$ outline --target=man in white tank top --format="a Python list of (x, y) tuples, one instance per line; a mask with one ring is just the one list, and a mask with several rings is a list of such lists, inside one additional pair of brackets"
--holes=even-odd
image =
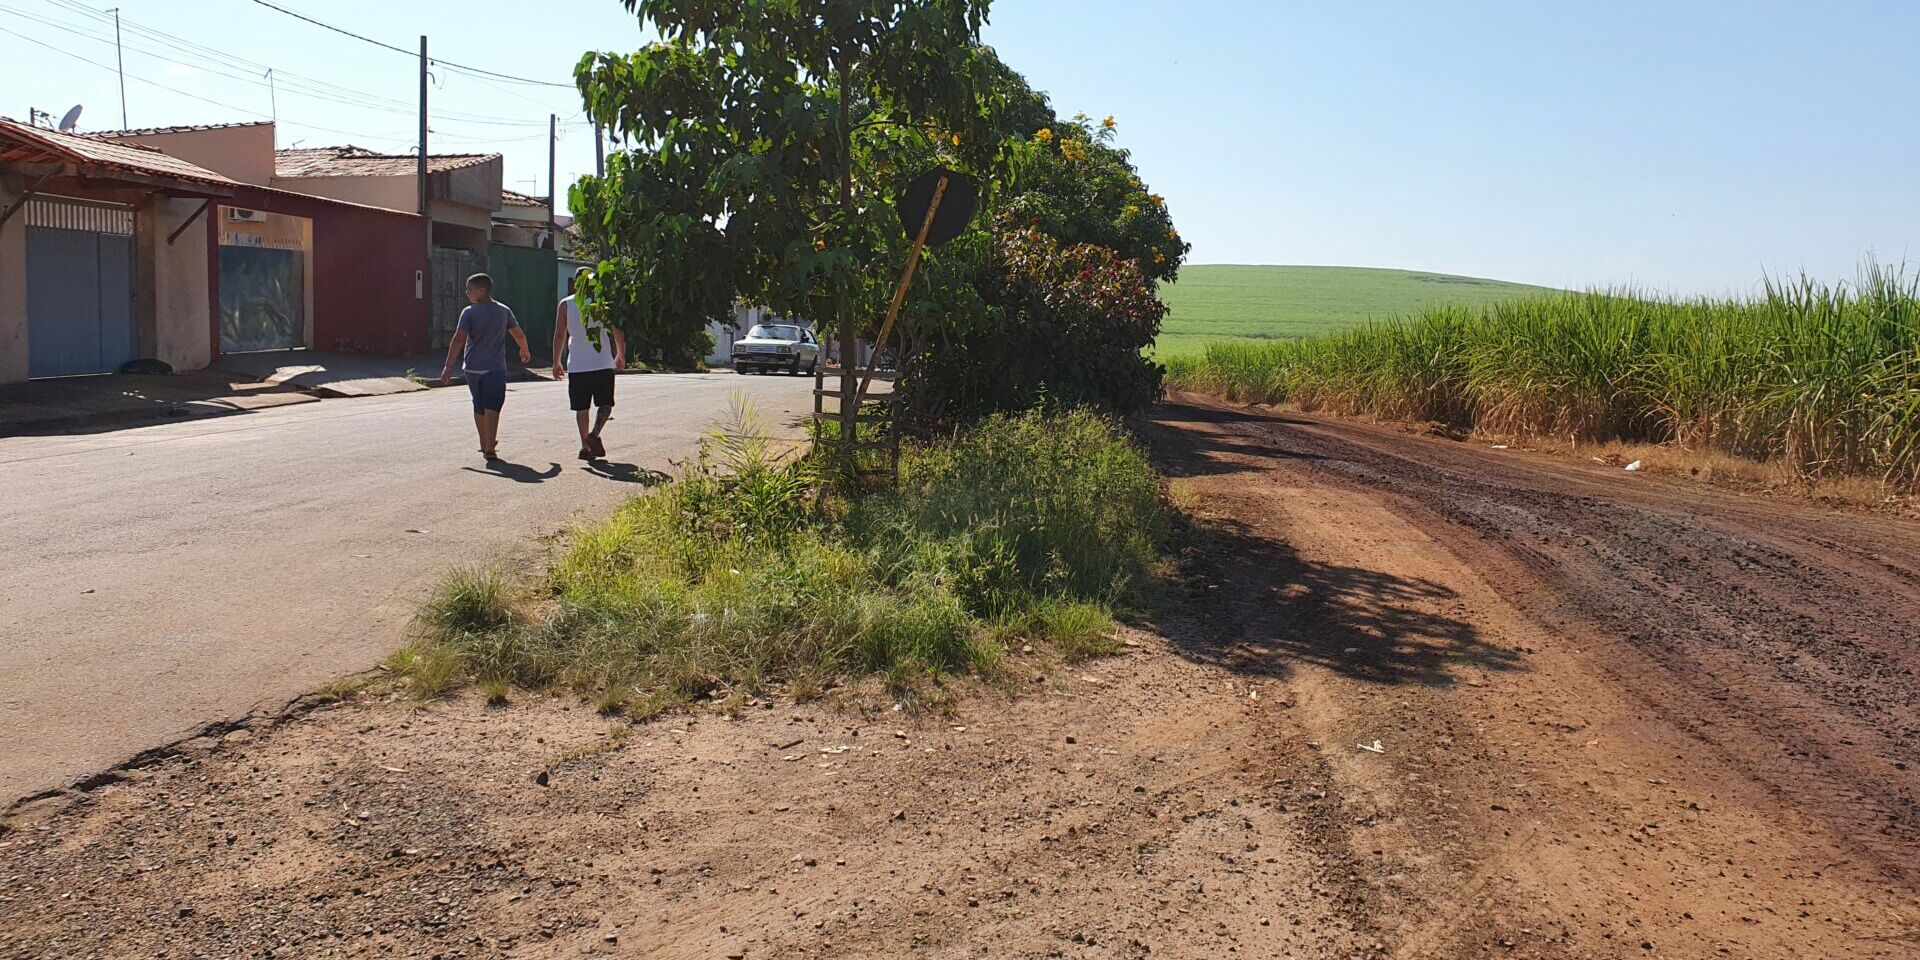
[[(570, 405), (575, 414), (581, 440), (580, 459), (591, 460), (605, 457), (608, 453), (600, 435), (613, 410), (616, 372), (624, 367), (625, 339), (618, 329), (595, 324), (598, 342), (591, 336), (577, 301), (579, 280), (590, 270), (583, 266), (574, 273), (575, 293), (563, 299), (557, 308), (553, 349), (555, 379), (568, 379)], [(596, 407), (596, 417), (589, 429), (588, 405)]]

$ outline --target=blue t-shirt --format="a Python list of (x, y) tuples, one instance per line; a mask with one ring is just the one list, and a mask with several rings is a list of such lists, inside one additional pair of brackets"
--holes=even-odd
[(465, 332), (467, 336), (463, 359), (464, 370), (469, 373), (504, 372), (508, 370), (506, 347), (508, 331), (520, 327), (511, 309), (496, 301), (489, 300), (469, 305), (462, 310), (455, 332)]

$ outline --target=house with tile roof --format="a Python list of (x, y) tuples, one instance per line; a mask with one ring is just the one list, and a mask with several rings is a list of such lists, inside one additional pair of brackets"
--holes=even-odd
[(212, 204), (230, 199), (243, 185), (218, 172), (142, 145), (48, 129), (0, 118), (0, 382), (112, 372), (135, 360), (158, 359), (176, 367), (200, 367), (209, 362), (210, 273), (205, 214)]
[[(431, 346), (428, 221), (415, 213), (288, 189), (299, 182), (276, 178), (271, 124), (209, 125), (76, 134), (0, 120), (0, 360), (0, 381), (116, 372), (132, 360), (159, 360), (178, 370), (205, 367), (224, 354), (294, 348), (409, 356)], [(465, 228), (484, 248), (485, 230)]]
[[(176, 156), (185, 157), (241, 181), (277, 191), (408, 214), (421, 211), (419, 164), (416, 154), (391, 154), (352, 145), (275, 149), (274, 127), (268, 123), (168, 127), (112, 132), (107, 136), (152, 146)], [(422, 272), (423, 295), (430, 309), (429, 338), (434, 345), (445, 344), (464, 304), (464, 277), (488, 270), (494, 216), (503, 206), (503, 158), (498, 154), (433, 154), (428, 157), (426, 190), (429, 224), (423, 227), (419, 242), (423, 251), (431, 249), (430, 265)], [(544, 290), (526, 298), (529, 303), (551, 294)]]

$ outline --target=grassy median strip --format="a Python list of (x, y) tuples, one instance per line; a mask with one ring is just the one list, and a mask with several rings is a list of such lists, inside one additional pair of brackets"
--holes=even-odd
[(1507, 435), (1535, 435), (1576, 441), (1672, 443), (1785, 465), (1804, 476), (1870, 475), (1903, 487), (1920, 483), (1920, 280), (1869, 265), (1855, 285), (1831, 287), (1805, 280), (1769, 286), (1757, 299), (1679, 301), (1598, 293), (1557, 295), (1474, 308), (1448, 307), (1335, 335), (1261, 344), (1218, 344), (1201, 356), (1169, 360), (1170, 384), (1250, 402), (1290, 402), (1305, 409), (1447, 423)]
[(958, 439), (907, 450), (896, 487), (855, 497), (823, 497), (810, 460), (786, 456), (744, 409), (714, 434), (682, 475), (574, 536), (537, 584), (515, 583), (491, 570), (459, 572), (445, 579), (418, 615), (419, 638), (388, 661), (419, 695), (434, 695), (471, 681), (491, 698), (505, 698), (512, 689), (566, 689), (590, 697), (605, 711), (646, 715), (722, 691), (745, 697), (776, 686), (802, 698), (855, 678), (878, 675), (899, 692), (954, 675), (993, 676), (1010, 649), (1042, 643), (1069, 660), (1112, 651), (1116, 615), (1149, 602), (1164, 573), (1160, 552), (1169, 521), (1157, 477), (1124, 429), (1090, 412), (1036, 413), (991, 419)]

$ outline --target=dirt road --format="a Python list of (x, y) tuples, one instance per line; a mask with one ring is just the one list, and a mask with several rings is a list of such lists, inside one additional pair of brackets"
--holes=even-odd
[(1920, 532), (1911, 521), (1834, 513), (1375, 428), (1195, 404), (1169, 404), (1151, 434), (1159, 457), (1203, 515), (1188, 547), (1195, 599), (1181, 615), (1133, 632), (1130, 655), (1073, 666), (1013, 659), (1006, 691), (975, 690), (948, 716), (785, 701), (625, 728), (566, 701), (347, 704), (188, 749), (69, 808), (20, 811), (0, 839), (0, 956), (208, 956), (1083, 957), (1912, 957), (1920, 954), (1919, 777)]

